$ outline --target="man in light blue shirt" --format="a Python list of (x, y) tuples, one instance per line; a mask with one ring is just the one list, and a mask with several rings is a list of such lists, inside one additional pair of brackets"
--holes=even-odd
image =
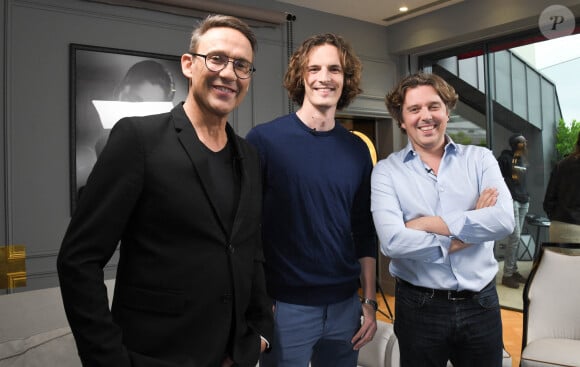
[(502, 176), (497, 161), (490, 150), (482, 147), (455, 144), (446, 133), (449, 114), (458, 98), (453, 88), (441, 78), (432, 74), (419, 73), (404, 78), (386, 98), (387, 108), (409, 139), (408, 146), (376, 164), (372, 176), (371, 208), (382, 252), (392, 259), (389, 272), (397, 278), (395, 332), (399, 340), (402, 367), (419, 366), (445, 366), (449, 359), (455, 367), (468, 366), (494, 367), (502, 364), (502, 328), (499, 304), (495, 283), (498, 266), (493, 253), (494, 240), (502, 239), (513, 231), (514, 220), (511, 196)]

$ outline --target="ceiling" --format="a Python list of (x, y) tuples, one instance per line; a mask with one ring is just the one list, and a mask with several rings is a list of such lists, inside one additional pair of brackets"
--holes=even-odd
[[(392, 24), (423, 14), (464, 1), (465, 0), (354, 0), (276, 0), (279, 2), (286, 3), (310, 9), (360, 20), (386, 26)], [(400, 12), (399, 8), (404, 5), (410, 9), (405, 13)]]

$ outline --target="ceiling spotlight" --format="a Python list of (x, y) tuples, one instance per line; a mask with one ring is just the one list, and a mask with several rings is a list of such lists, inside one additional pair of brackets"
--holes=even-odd
[(399, 8), (399, 11), (402, 12), (407, 12), (409, 10), (407, 6), (403, 6)]

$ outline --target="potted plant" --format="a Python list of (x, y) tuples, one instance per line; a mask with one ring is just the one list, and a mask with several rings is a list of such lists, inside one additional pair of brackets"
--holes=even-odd
[(566, 124), (563, 119), (560, 119), (556, 131), (556, 145), (557, 157), (556, 157), (558, 161), (564, 158), (573, 151), (580, 131), (580, 122), (574, 119), (571, 124)]

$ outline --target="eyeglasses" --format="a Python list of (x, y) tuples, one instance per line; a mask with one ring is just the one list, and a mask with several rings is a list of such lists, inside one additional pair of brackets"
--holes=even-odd
[(226, 68), (229, 62), (233, 63), (234, 74), (240, 79), (246, 79), (250, 77), (256, 70), (251, 62), (243, 59), (233, 59), (223, 54), (216, 53), (204, 54), (195, 53), (191, 53), (192, 55), (202, 57), (205, 59), (205, 64), (208, 70), (213, 72), (217, 72), (221, 71)]

